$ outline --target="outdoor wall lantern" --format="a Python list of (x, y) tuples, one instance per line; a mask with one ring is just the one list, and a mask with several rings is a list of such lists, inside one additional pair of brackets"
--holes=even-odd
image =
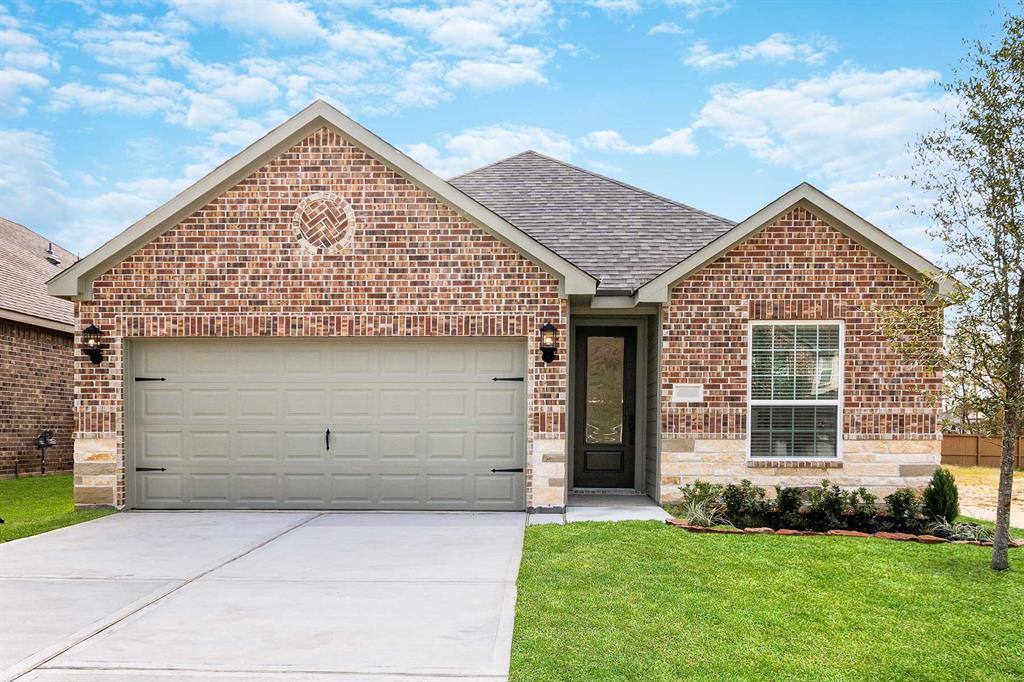
[(555, 353), (557, 342), (557, 328), (549, 322), (539, 329), (541, 334), (540, 345), (542, 353), (542, 358), (545, 363), (549, 364), (555, 360)]
[(103, 360), (101, 340), (103, 333), (99, 328), (92, 324), (83, 330), (82, 334), (84, 344), (83, 353), (89, 357), (93, 364), (99, 364)]

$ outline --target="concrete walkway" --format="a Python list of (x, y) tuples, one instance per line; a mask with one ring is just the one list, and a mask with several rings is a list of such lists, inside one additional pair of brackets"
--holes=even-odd
[(120, 514), (0, 546), (0, 680), (288, 680), (502, 680), (507, 678), (514, 613), (515, 583), (522, 552), (523, 513), (403, 513), (179, 512)]
[(584, 493), (582, 494), (570, 494), (564, 514), (531, 514), (528, 521), (529, 525), (561, 524), (585, 521), (609, 521), (650, 520), (663, 521), (671, 516), (647, 496), (639, 494), (617, 494)]

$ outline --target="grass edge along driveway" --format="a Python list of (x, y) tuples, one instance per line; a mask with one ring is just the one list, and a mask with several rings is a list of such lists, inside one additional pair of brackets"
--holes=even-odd
[(75, 511), (73, 499), (73, 476), (69, 474), (54, 474), (43, 476), (0, 480), (0, 517), (5, 521), (0, 526), (0, 543), (21, 538), (72, 525), (110, 514), (113, 510), (101, 509)]
[(570, 680), (787, 679), (903, 679), (972, 680), (1024, 679), (1024, 629), (1019, 624), (1024, 600), (1024, 550), (1011, 550), (1014, 570), (998, 574), (988, 568), (990, 548), (893, 542), (879, 539), (690, 534), (656, 522), (620, 522), (528, 527), (518, 585), (518, 600), (510, 679), (516, 682)]

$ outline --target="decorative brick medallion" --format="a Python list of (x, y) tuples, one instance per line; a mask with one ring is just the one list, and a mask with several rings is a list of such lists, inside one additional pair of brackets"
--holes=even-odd
[(333, 192), (317, 192), (306, 196), (298, 205), (292, 219), (292, 226), (299, 242), (306, 250), (316, 254), (334, 254), (346, 248), (352, 240), (354, 231), (354, 211), (349, 203)]

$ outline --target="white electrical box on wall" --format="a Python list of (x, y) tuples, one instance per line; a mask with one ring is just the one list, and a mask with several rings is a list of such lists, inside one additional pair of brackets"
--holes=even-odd
[(673, 384), (672, 391), (672, 402), (704, 402), (704, 388), (703, 384)]

